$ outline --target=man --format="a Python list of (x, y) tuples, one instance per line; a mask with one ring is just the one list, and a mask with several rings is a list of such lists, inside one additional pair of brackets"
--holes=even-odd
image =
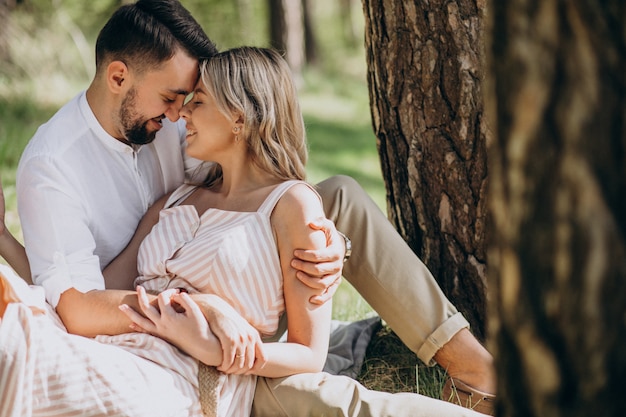
[[(184, 126), (177, 115), (187, 94), (192, 91), (198, 76), (198, 58), (211, 56), (216, 49), (187, 10), (174, 0), (141, 1), (120, 8), (102, 29), (96, 44), (96, 73), (90, 87), (66, 105), (37, 132), (22, 155), (17, 174), (18, 206), (34, 283), (44, 287), (47, 298), (71, 333), (88, 336), (129, 332), (129, 322), (117, 307), (122, 304), (138, 305), (126, 277), (102, 274), (102, 270), (130, 240), (142, 215), (156, 199), (199, 170), (197, 164), (184, 156)], [(468, 324), (444, 296), (430, 273), (404, 242), (377, 207), (354, 181), (346, 177), (335, 177), (319, 184), (328, 217), (355, 242), (351, 259), (345, 263), (344, 275), (412, 350), (426, 363), (440, 363), (450, 375), (481, 391), (494, 392), (490, 356), (468, 331)], [(348, 387), (348, 382), (331, 377), (315, 380), (302, 375), (276, 380), (264, 380), (258, 386), (255, 408), (259, 415), (293, 414), (298, 410), (348, 408), (351, 402), (368, 403), (365, 397), (346, 396), (334, 386)], [(343, 241), (333, 229), (331, 244), (324, 252), (296, 251), (293, 263), (302, 281), (320, 291), (320, 296), (311, 302), (324, 302), (335, 292), (345, 250)], [(229, 320), (208, 297), (195, 297), (219, 339), (228, 338)], [(371, 415), (389, 410), (370, 408)]]

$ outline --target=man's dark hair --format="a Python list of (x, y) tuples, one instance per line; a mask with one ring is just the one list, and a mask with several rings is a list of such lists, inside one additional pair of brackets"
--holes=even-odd
[(101, 31), (96, 42), (96, 65), (97, 71), (101, 70), (100, 65), (115, 60), (120, 60), (136, 71), (142, 72), (149, 68), (154, 68), (173, 57), (178, 48), (182, 49), (195, 58), (207, 58), (217, 53), (217, 48), (198, 23), (184, 7), (176, 0), (140, 0), (135, 3), (120, 7), (111, 17)]

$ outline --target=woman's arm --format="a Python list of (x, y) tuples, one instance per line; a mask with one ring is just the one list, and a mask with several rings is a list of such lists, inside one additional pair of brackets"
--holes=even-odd
[(323, 231), (310, 229), (309, 223), (325, 215), (318, 195), (305, 185), (295, 185), (289, 189), (279, 201), (272, 215), (272, 223), (277, 239), (284, 284), (284, 293), (288, 323), (288, 337), (286, 343), (268, 343), (263, 345), (266, 361), (254, 366), (250, 373), (268, 377), (281, 377), (297, 373), (322, 371), (328, 351), (332, 303), (328, 302), (321, 305), (311, 303), (311, 298), (323, 291), (311, 288), (300, 281), (296, 276), (296, 271), (291, 265), (292, 254), (296, 248), (317, 249), (327, 247), (326, 237)]
[[(227, 370), (237, 363), (237, 369), (241, 370), (238, 365), (242, 359), (234, 356), (239, 352), (250, 352), (251, 361), (244, 371), (251, 369), (255, 358), (260, 362), (265, 361), (261, 347), (262, 343), (258, 332), (235, 310), (217, 295), (207, 295), (198, 302), (192, 295), (174, 290), (168, 290), (158, 295), (156, 303), (151, 302), (143, 288), (138, 286), (137, 291), (138, 308), (142, 315), (126, 304), (119, 307), (134, 324), (130, 326), (135, 331), (149, 333), (168, 341), (186, 353), (208, 365), (215, 366), (222, 370)], [(203, 312), (206, 308), (216, 313), (209, 319)]]
[(2, 186), (0, 181), (0, 254), (17, 273), (21, 277), (29, 284), (32, 284), (32, 281), (30, 267), (28, 259), (26, 255), (24, 246), (18, 241), (14, 237), (7, 228), (5, 222), (5, 201)]
[(103, 271), (104, 276), (107, 289), (121, 289), (132, 290), (135, 278), (138, 276), (137, 265), (137, 259), (139, 248), (145, 237), (147, 236), (159, 219), (159, 214), (166, 202), (170, 194), (166, 194), (154, 203), (148, 210), (141, 220), (137, 228), (133, 237), (121, 253), (117, 255), (115, 259), (108, 264)]

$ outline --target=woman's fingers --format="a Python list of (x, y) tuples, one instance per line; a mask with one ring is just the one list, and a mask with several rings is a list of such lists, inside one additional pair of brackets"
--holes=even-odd
[(156, 327), (154, 323), (150, 320), (140, 314), (126, 304), (123, 304), (118, 307), (132, 322), (130, 326), (134, 331), (152, 333), (156, 331)]

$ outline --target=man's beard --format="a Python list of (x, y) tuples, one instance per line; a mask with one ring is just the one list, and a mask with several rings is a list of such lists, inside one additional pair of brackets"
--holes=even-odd
[(119, 114), (125, 139), (132, 144), (139, 145), (150, 144), (155, 138), (157, 131), (148, 132), (147, 125), (148, 121), (142, 122), (135, 111), (136, 89), (131, 88), (124, 98), (122, 102)]

